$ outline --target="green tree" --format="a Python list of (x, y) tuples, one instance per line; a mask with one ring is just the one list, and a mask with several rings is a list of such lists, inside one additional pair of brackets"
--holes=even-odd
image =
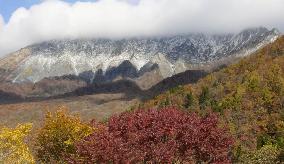
[(202, 89), (201, 93), (199, 97), (199, 104), (201, 108), (202, 109), (203, 109), (207, 106), (211, 104), (209, 104), (210, 102), (210, 97), (209, 88), (207, 87), (202, 87)]
[(187, 94), (186, 94), (184, 106), (186, 108), (188, 108), (193, 105), (194, 101), (194, 97), (192, 92), (191, 92)]

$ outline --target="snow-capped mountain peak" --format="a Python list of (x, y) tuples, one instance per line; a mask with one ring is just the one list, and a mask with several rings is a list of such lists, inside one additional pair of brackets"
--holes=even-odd
[[(272, 42), (281, 34), (275, 29), (269, 30), (265, 28), (261, 27), (259, 28), (253, 28), (244, 30), (237, 34), (222, 34), (216, 35), (194, 34), (183, 35), (167, 37), (151, 38), (142, 38), (144, 39), (134, 38), (117, 40), (105, 39), (86, 39), (64, 40), (53, 40), (29, 46), (15, 53), (0, 61), (0, 69), (4, 70), (5, 79), (15, 82), (20, 82), (27, 81), (36, 82), (46, 77), (60, 76), (69, 74), (78, 75), (83, 72), (90, 71), (96, 73), (99, 69), (106, 73), (109, 69), (117, 67), (125, 61), (129, 61), (138, 71), (144, 66), (148, 64), (158, 64), (160, 72), (164, 78), (189, 69), (194, 64), (204, 64), (217, 61), (225, 57), (240, 56), (244, 56), (250, 54), (264, 45)], [(14, 67), (7, 67), (7, 62), (8, 58), (18, 58), (24, 58), (13, 63)], [(29, 52), (21, 54), (24, 50)]]

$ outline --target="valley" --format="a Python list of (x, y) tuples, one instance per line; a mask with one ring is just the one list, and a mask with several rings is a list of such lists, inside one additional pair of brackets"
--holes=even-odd
[(36, 125), (40, 123), (43, 119), (45, 114), (47, 111), (54, 112), (58, 109), (59, 106), (64, 106), (69, 109), (70, 113), (77, 114), (85, 121), (89, 121), (94, 118), (99, 121), (103, 121), (108, 118), (114, 114), (118, 114), (123, 112), (129, 109), (137, 103), (140, 102), (139, 100), (134, 98), (130, 99), (125, 98), (124, 94), (97, 94), (95, 95), (89, 95), (49, 100), (45, 100), (28, 102), (20, 102), (0, 105), (0, 116), (1, 124), (13, 127), (20, 123), (32, 122)]
[(195, 71), (190, 70), (165, 79), (150, 88), (146, 90), (142, 90), (134, 81), (128, 80), (120, 80), (105, 84), (94, 84), (79, 88), (71, 92), (47, 98), (42, 97), (36, 98), (24, 98), (17, 96), (14, 97), (10, 94), (0, 94), (1, 99), (0, 110), (0, 117), (1, 123), (9, 126), (13, 126), (19, 123), (32, 122), (36, 124), (41, 121), (46, 111), (55, 111), (58, 106), (65, 106), (74, 114), (79, 114), (83, 120), (88, 121), (91, 119), (95, 118), (99, 121), (104, 120), (114, 114), (120, 113), (129, 110), (134, 106), (144, 101), (152, 98), (172, 88), (182, 85), (197, 82), (200, 78), (204, 77), (207, 73), (203, 71)]

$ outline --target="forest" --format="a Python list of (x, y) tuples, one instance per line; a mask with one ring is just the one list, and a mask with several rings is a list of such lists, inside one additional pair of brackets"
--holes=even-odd
[(0, 126), (0, 160), (9, 163), (113, 163), (279, 163), (284, 162), (284, 36), (277, 40), (238, 62), (208, 75), (194, 84), (179, 86), (171, 89), (150, 100), (136, 105), (119, 115), (113, 115), (108, 119), (100, 122), (95, 120), (88, 122), (81, 121), (80, 116), (69, 114), (67, 107), (59, 106), (57, 112), (47, 112), (44, 119), (39, 126), (30, 123), (20, 124), (15, 128)]

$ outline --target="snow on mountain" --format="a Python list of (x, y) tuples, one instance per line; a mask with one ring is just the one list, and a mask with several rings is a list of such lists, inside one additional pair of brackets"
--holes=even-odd
[[(7, 67), (7, 58), (16, 57), (13, 54), (0, 61), (0, 74), (2, 69), (6, 70), (5, 79), (15, 82), (22, 82), (27, 81), (36, 82), (46, 77), (60, 76), (69, 74), (78, 75), (83, 72), (89, 71), (96, 72), (101, 69), (105, 73), (109, 70), (118, 66), (125, 61), (128, 61), (139, 71), (143, 66), (148, 65), (158, 64), (161, 74), (164, 78), (189, 69), (191, 64), (201, 64), (213, 62), (226, 57), (237, 56), (245, 56), (253, 52), (266, 44), (273, 42), (280, 34), (276, 29), (269, 30), (264, 27), (247, 29), (237, 34), (222, 34), (216, 35), (194, 34), (183, 35), (167, 37), (143, 38), (136, 38), (116, 40), (104, 39), (86, 39), (64, 40), (53, 40), (29, 46), (23, 49), (28, 49), (30, 53), (26, 55), (24, 59), (17, 63), (13, 63), (15, 68), (12, 70), (8, 70)], [(17, 52), (19, 58), (22, 56)]]

